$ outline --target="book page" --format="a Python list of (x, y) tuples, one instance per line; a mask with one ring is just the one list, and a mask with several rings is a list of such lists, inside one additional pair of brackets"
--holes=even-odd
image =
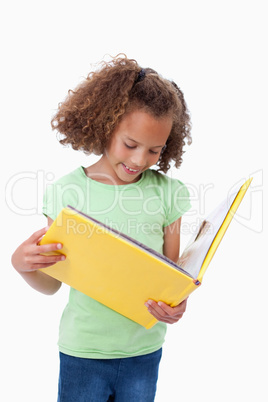
[(204, 221), (200, 224), (198, 229), (184, 250), (181, 256), (178, 261), (179, 266), (186, 271), (196, 279), (199, 273), (203, 262), (209, 250), (212, 243), (224, 220), (237, 194), (239, 189), (230, 195), (231, 196), (224, 200), (213, 212), (208, 215)]

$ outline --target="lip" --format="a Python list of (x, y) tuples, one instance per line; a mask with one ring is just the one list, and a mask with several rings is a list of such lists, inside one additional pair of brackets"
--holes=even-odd
[[(134, 171), (130, 170), (129, 169), (123, 162), (122, 165), (122, 166), (124, 170), (127, 174), (134, 175), (136, 175), (140, 173), (141, 171), (140, 169), (138, 170), (135, 169)], [(132, 169), (131, 167), (130, 169)]]

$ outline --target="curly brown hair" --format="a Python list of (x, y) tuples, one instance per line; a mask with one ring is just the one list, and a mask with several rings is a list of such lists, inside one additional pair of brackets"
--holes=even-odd
[(51, 122), (52, 128), (57, 130), (63, 137), (59, 142), (64, 145), (71, 145), (73, 149), (82, 151), (88, 154), (93, 153), (97, 155), (102, 155), (115, 129), (125, 114), (135, 110), (144, 110), (156, 118), (162, 118), (168, 116), (173, 116), (173, 125), (164, 150), (161, 154), (157, 165), (165, 174), (170, 167), (170, 161), (175, 161), (175, 166), (179, 167), (182, 161), (183, 148), (187, 138), (187, 143), (191, 144), (191, 129), (190, 116), (182, 92), (174, 82), (163, 78), (154, 70), (150, 68), (142, 69), (135, 60), (129, 59), (124, 55), (118, 55), (110, 61), (100, 63), (100, 68), (90, 73), (84, 81), (74, 90), (69, 90), (67, 97), (59, 106), (57, 111)]

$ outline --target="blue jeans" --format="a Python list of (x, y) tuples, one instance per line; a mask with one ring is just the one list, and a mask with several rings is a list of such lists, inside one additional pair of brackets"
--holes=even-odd
[(159, 365), (162, 353), (162, 349), (146, 355), (128, 358), (110, 359), (91, 359), (74, 357), (60, 353), (60, 368), (59, 385), (58, 402), (106, 402), (110, 401), (119, 402), (153, 402), (155, 396)]

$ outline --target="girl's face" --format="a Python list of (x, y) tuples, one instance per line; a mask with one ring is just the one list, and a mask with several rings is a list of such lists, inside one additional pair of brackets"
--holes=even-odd
[(109, 174), (116, 184), (127, 184), (135, 182), (139, 180), (141, 173), (157, 163), (161, 153), (162, 149), (165, 145), (171, 130), (173, 121), (170, 116), (158, 119), (143, 111), (138, 110), (127, 114), (118, 125), (113, 134), (102, 160), (103, 166), (107, 174)]

